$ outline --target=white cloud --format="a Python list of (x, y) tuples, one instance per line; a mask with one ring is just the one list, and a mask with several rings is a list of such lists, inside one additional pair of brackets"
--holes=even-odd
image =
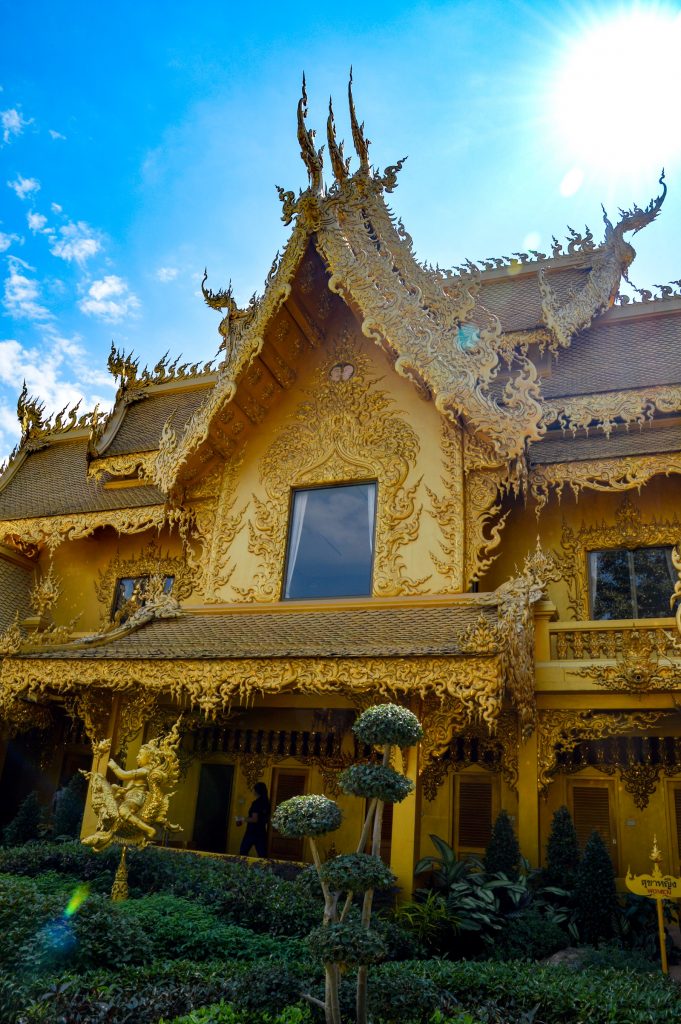
[(59, 132), (49, 128), (49, 134), (53, 140), (65, 140), (66, 136)]
[(95, 231), (83, 221), (75, 223), (71, 222), (59, 228), (60, 238), (54, 241), (50, 251), (54, 255), (68, 262), (74, 261), (82, 266), (87, 260), (98, 253), (101, 249), (101, 244)]
[(7, 186), (14, 190), (19, 199), (23, 200), (27, 196), (40, 190), (40, 184), (38, 180), (34, 178), (25, 178), (19, 173), (15, 181), (7, 181)]
[(4, 144), (9, 144), (12, 139), (20, 135), (25, 127), (32, 123), (32, 121), (24, 119), (19, 111), (15, 108), (11, 108), (0, 112), (0, 127)]
[(43, 330), (43, 337), (35, 347), (27, 348), (15, 339), (0, 340), (0, 463), (19, 437), (19, 427), (14, 409), (17, 397), (25, 380), (29, 394), (33, 395), (45, 404), (47, 414), (55, 413), (66, 405), (82, 400), (81, 411), (93, 408), (97, 404), (105, 410), (111, 403), (111, 392), (115, 385), (112, 377), (104, 370), (93, 370), (90, 358), (77, 339), (63, 337), (48, 324)]
[(125, 317), (134, 314), (140, 305), (139, 299), (130, 291), (126, 281), (115, 275), (108, 275), (102, 279), (93, 282), (88, 291), (88, 295), (79, 302), (79, 307), (83, 313), (111, 322), (119, 321)]
[(28, 277), (25, 272), (29, 272), (33, 270), (27, 263), (17, 257), (9, 257), (9, 276), (5, 279), (4, 296), (4, 308), (12, 317), (40, 321), (52, 320), (52, 315), (48, 309), (39, 303), (40, 295), (40, 287), (36, 280)]
[(52, 212), (57, 213), (57, 214), (62, 212), (63, 211), (63, 207), (62, 206), (58, 204), (53, 202), (52, 204), (51, 202), (51, 208)]
[(179, 273), (179, 269), (172, 267), (160, 267), (156, 273), (157, 280), (163, 283), (167, 283), (175, 279)]
[(23, 240), (18, 235), (5, 233), (0, 231), (0, 253), (7, 251), (15, 241), (20, 242)]
[(27, 213), (27, 222), (30, 230), (36, 233), (44, 233), (44, 230), (47, 223), (47, 219), (44, 215), (31, 211)]

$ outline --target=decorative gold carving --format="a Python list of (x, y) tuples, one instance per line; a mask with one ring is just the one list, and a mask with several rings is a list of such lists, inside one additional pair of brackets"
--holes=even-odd
[[(568, 598), (567, 609), (574, 619), (589, 619), (587, 552), (591, 550), (604, 550), (609, 548), (669, 545), (675, 544), (681, 535), (681, 522), (675, 514), (672, 520), (645, 520), (640, 510), (626, 495), (615, 511), (613, 524), (607, 526), (604, 522), (588, 525), (584, 523), (576, 532), (564, 521), (561, 538), (561, 554), (556, 553), (555, 557), (567, 586)], [(666, 455), (667, 462), (675, 457)]]
[(546, 710), (540, 712), (538, 727), (538, 785), (540, 792), (546, 792), (557, 769), (557, 753), (571, 753), (581, 741), (625, 734), (629, 732), (647, 730), (655, 726), (669, 711), (654, 712), (612, 713), (606, 712), (596, 713), (589, 710)]
[(645, 763), (633, 763), (620, 769), (620, 776), (625, 786), (625, 790), (633, 797), (635, 805), (642, 810), (646, 809), (650, 797), (655, 790), (659, 777), (659, 766)]
[(609, 690), (635, 692), (666, 691), (681, 688), (681, 664), (676, 663), (654, 651), (652, 647), (648, 648), (642, 646), (638, 649), (625, 650), (618, 657), (615, 665), (594, 664), (570, 670), (571, 674), (584, 678), (590, 678), (598, 685)]
[(235, 569), (235, 563), (229, 559), (229, 551), (237, 535), (243, 527), (246, 510), (246, 505), (236, 509), (238, 475), (243, 461), (243, 452), (225, 464), (215, 507), (210, 509), (210, 515), (205, 524), (206, 534), (204, 547), (203, 584), (204, 597), (207, 602), (216, 602), (220, 600), (219, 590), (227, 585)]
[[(516, 715), (511, 711), (505, 710), (499, 715), (497, 733), (491, 737), (483, 727), (467, 729), (465, 735), (451, 740), (447, 751), (442, 756), (432, 757), (424, 766), (419, 775), (425, 798), (430, 801), (435, 799), (439, 788), (443, 783), (450, 771), (456, 773), (474, 764), (491, 772), (500, 772), (511, 789), (517, 791), (518, 773), (518, 725)], [(476, 744), (476, 757), (473, 756), (474, 749), (473, 740)]]
[(85, 691), (67, 694), (64, 701), (68, 713), (72, 719), (81, 721), (88, 739), (95, 745), (103, 740), (107, 735), (112, 709), (112, 694), (109, 690), (92, 688)]
[(474, 471), (467, 473), (465, 495), (465, 526), (466, 550), (465, 579), (468, 587), (481, 578), (500, 553), (501, 533), (510, 511), (501, 514), (502, 502), (507, 475), (506, 471), (500, 468)]
[(98, 687), (124, 694), (144, 688), (151, 693), (200, 709), (208, 718), (227, 710), (236, 702), (244, 703), (255, 697), (285, 692), (353, 694), (353, 700), (367, 694), (374, 700), (425, 697), (431, 694), (460, 717), (461, 724), (484, 721), (492, 730), (500, 709), (504, 682), (499, 656), (461, 659), (420, 657), (400, 658), (275, 659), (203, 660), (40, 658), (5, 659), (0, 665), (0, 711), (21, 695), (36, 700), (44, 696), (58, 696)]
[[(409, 485), (406, 480), (416, 463), (419, 448), (418, 437), (406, 421), (394, 413), (390, 396), (376, 386), (376, 380), (368, 376), (369, 364), (366, 356), (349, 348), (346, 344), (332, 353), (317, 372), (307, 396), (268, 449), (261, 462), (260, 475), (267, 494), (266, 500), (253, 496), (255, 515), (249, 522), (249, 551), (260, 559), (250, 588), (237, 590), (243, 597), (260, 601), (277, 601), (281, 592), (291, 487), (358, 480), (378, 479), (373, 593), (382, 596), (418, 593), (428, 578), (412, 579), (406, 575), (402, 550), (418, 536), (421, 508), (415, 501), (420, 480)], [(356, 371), (349, 380), (331, 381), (328, 370), (339, 361), (352, 361)]]
[(664, 201), (667, 191), (663, 172), (660, 179), (663, 192), (644, 209), (635, 206), (629, 211), (621, 211), (621, 220), (614, 229), (604, 211), (604, 220), (606, 228), (604, 248), (594, 253), (592, 268), (583, 286), (576, 290), (561, 306), (542, 269), (539, 270), (539, 287), (542, 298), (543, 319), (554, 338), (557, 347), (569, 347), (574, 335), (589, 326), (595, 316), (612, 305), (618, 292), (621, 279), (635, 257), (635, 249), (623, 239), (626, 233), (639, 231), (656, 218)]
[(500, 624), (491, 622), (487, 616), (481, 612), (476, 622), (468, 626), (456, 636), (457, 647), (464, 653), (494, 654), (498, 653), (504, 641), (504, 630)]
[(538, 516), (547, 503), (552, 489), (560, 500), (565, 486), (569, 486), (577, 500), (583, 488), (598, 491), (625, 491), (640, 488), (656, 475), (681, 474), (681, 454), (664, 452), (654, 454), (605, 459), (536, 465), (531, 469), (529, 477), (531, 492), (537, 504), (536, 511)]
[(19, 623), (18, 612), (14, 619), (0, 636), (0, 656), (12, 655), (16, 653), (20, 650), (25, 638)]
[(478, 601), (481, 605), (498, 607), (499, 631), (505, 641), (500, 655), (509, 693), (518, 711), (522, 737), (527, 737), (534, 727), (536, 716), (533, 606), (543, 595), (549, 582), (556, 581), (560, 578), (560, 572), (553, 557), (543, 552), (538, 544), (535, 552), (525, 558), (522, 572), (492, 592), (478, 595)]
[(677, 580), (674, 586), (674, 591), (670, 598), (670, 608), (675, 614), (677, 629), (681, 635), (681, 543), (677, 542), (672, 551), (672, 563), (677, 572)]
[(100, 480), (106, 476), (114, 478), (119, 477), (131, 477), (143, 480), (151, 480), (157, 452), (153, 451), (96, 458), (89, 463), (87, 473), (88, 479)]
[(440, 541), (440, 551), (436, 554), (431, 551), (430, 556), (438, 571), (448, 582), (439, 589), (444, 593), (460, 593), (463, 589), (464, 527), (463, 522), (464, 499), (463, 484), (463, 442), (461, 429), (444, 418), (441, 424), (441, 442), (445, 471), (441, 479), (445, 494), (438, 496), (429, 486), (425, 486), (432, 506), (431, 514), (439, 526), (442, 537)]
[(173, 577), (172, 595), (179, 601), (186, 600), (193, 592), (195, 585), (195, 572), (188, 564), (186, 557), (172, 557), (169, 553), (163, 554), (152, 539), (140, 553), (129, 558), (124, 558), (118, 553), (99, 574), (94, 583), (95, 590), (99, 603), (104, 606), (106, 619), (111, 607), (117, 581), (123, 578), (158, 577), (162, 579), (169, 576)]
[(56, 577), (51, 561), (48, 571), (39, 579), (35, 583), (30, 595), (30, 606), (40, 620), (54, 607), (62, 592), (61, 580)]
[[(178, 832), (181, 827), (170, 823), (167, 816), (172, 787), (179, 781), (179, 764), (177, 754), (181, 741), (179, 721), (165, 738), (152, 740), (141, 747), (137, 756), (137, 767), (128, 771), (121, 769), (113, 759), (108, 760), (108, 767), (123, 785), (110, 785), (104, 774), (97, 772), (82, 772), (90, 780), (92, 805), (98, 819), (97, 832), (83, 838), (83, 842), (99, 852), (115, 842), (144, 848), (155, 838), (157, 829), (162, 828)], [(105, 740), (95, 746), (95, 754), (101, 756), (108, 752), (111, 741)]]
[(560, 629), (550, 628), (555, 641), (555, 658), (559, 660), (602, 659), (616, 659), (655, 656), (659, 658), (675, 651), (675, 640), (665, 628), (657, 626), (651, 627), (622, 627), (608, 620), (603, 620), (598, 628), (593, 628), (590, 623), (588, 628)]
[(91, 536), (98, 528), (111, 527), (121, 534), (136, 534), (152, 529), (161, 530), (164, 526), (177, 527), (184, 541), (190, 535), (193, 524), (193, 514), (188, 510), (160, 505), (137, 508), (116, 509), (29, 519), (6, 520), (0, 523), (1, 538), (4, 542), (22, 551), (27, 545), (46, 546), (52, 552), (65, 540), (80, 540)]
[(359, 170), (347, 177), (340, 153), (333, 153), (332, 166), (339, 177), (325, 194), (320, 184), (322, 169), (321, 157), (305, 124), (306, 104), (304, 95), (299, 106), (299, 139), (311, 186), (298, 196), (280, 187), (284, 223), (296, 222), (281, 259), (273, 263), (262, 298), (253, 300), (247, 311), (238, 311), (230, 290), (214, 294), (203, 289), (206, 300), (213, 308), (229, 310), (220, 327), (226, 354), (215, 388), (189, 421), (180, 440), (169, 425), (163, 434), (154, 473), (156, 482), (166, 492), (172, 491), (190, 454), (207, 441), (212, 422), (235, 396), (238, 376), (262, 350), (268, 325), (291, 293), (293, 282), (311, 237), (330, 274), (328, 288), (348, 302), (359, 317), (362, 332), (396, 358), (395, 371), (432, 391), (438, 410), (454, 421), (462, 414), (493, 443), (499, 462), (522, 459), (528, 440), (537, 440), (543, 432), (536, 366), (524, 355), (514, 356), (518, 370), (507, 382), (500, 402), (490, 390), (499, 368), (500, 323), (487, 316), (491, 326), (479, 330), (473, 347), (460, 344), (460, 328), (472, 315), (479, 279), (421, 266), (414, 257), (411, 240), (400, 222), (396, 222), (385, 204), (384, 192), (393, 190), (401, 161), (382, 174), (369, 171), (366, 140), (351, 103), (352, 137), (360, 157)]

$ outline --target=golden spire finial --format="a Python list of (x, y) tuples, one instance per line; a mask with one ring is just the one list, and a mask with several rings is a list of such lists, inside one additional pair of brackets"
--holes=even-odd
[(301, 157), (307, 168), (310, 187), (320, 195), (323, 190), (323, 146), (317, 151), (314, 144), (315, 131), (307, 128), (305, 122), (307, 115), (307, 96), (305, 75), (303, 72), (302, 85), (302, 93), (297, 105), (297, 135), (301, 152)]
[(335, 122), (332, 103), (332, 99), (330, 96), (329, 101), (329, 113), (327, 121), (327, 137), (329, 154), (335, 179), (340, 183), (349, 177), (349, 170), (350, 158), (344, 158), (344, 143), (337, 144), (335, 129)]
[(364, 133), (364, 122), (360, 125), (357, 119), (352, 90), (353, 76), (352, 65), (350, 71), (348, 89), (348, 96), (351, 126), (354, 146), (360, 161), (360, 170), (369, 173), (369, 163), (368, 152), (370, 144), (370, 140), (366, 139)]

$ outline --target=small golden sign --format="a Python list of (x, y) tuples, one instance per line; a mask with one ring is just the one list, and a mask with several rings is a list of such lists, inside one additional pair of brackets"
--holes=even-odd
[(657, 839), (654, 835), (653, 848), (650, 856), (653, 866), (651, 874), (633, 875), (629, 867), (625, 880), (628, 889), (636, 894), (656, 900), (661, 959), (663, 973), (668, 973), (666, 945), (663, 916), (663, 899), (681, 898), (681, 879), (670, 875), (663, 875), (660, 866), (662, 859), (662, 854), (657, 845)]

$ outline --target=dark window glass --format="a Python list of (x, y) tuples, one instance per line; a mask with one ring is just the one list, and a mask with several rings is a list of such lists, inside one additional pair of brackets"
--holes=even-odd
[(299, 490), (294, 492), (290, 519), (284, 597), (290, 599), (361, 596), (370, 595), (373, 558), (376, 484), (368, 483)]
[[(131, 599), (136, 589), (141, 600), (141, 604), (144, 604), (144, 598), (149, 582), (150, 576), (142, 576), (138, 577), (122, 578), (117, 580), (112, 611), (112, 617), (122, 610)], [(163, 590), (165, 594), (170, 593), (173, 585), (174, 576), (165, 576)], [(129, 616), (125, 615), (120, 618), (123, 623)]]
[(623, 549), (589, 552), (589, 580), (591, 613), (593, 619), (618, 619), (667, 617), (671, 615), (669, 602), (677, 577), (671, 559), (672, 547)]

